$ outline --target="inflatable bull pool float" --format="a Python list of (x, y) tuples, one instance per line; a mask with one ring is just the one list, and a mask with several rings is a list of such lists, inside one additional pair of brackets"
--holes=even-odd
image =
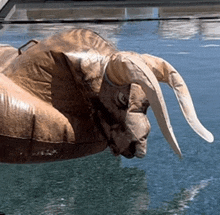
[(150, 131), (150, 124), (146, 115), (148, 107), (151, 106), (160, 128), (165, 138), (177, 155), (181, 156), (181, 152), (173, 132), (162, 93), (158, 82), (166, 82), (174, 91), (184, 116), (194, 131), (208, 142), (213, 142), (213, 135), (203, 127), (197, 118), (189, 92), (184, 81), (178, 72), (167, 62), (160, 58), (145, 54), (139, 54), (132, 52), (123, 52), (119, 51), (107, 41), (94, 32), (84, 29), (75, 29), (49, 37), (41, 41), (32, 40), (17, 50), (10, 46), (0, 46), (0, 162), (17, 163), (43, 162), (76, 158), (93, 154), (100, 152), (109, 147), (114, 155), (122, 155), (128, 158), (145, 156), (147, 149), (147, 138)]

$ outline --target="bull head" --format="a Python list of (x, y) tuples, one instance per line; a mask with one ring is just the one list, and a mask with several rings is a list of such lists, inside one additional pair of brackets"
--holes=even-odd
[(0, 116), (1, 120), (0, 129), (0, 162), (6, 162), (21, 163), (50, 161), (75, 158), (93, 154), (104, 150), (109, 145), (115, 155), (121, 154), (128, 158), (145, 156), (147, 149), (147, 138), (150, 131), (150, 124), (146, 115), (148, 107), (151, 106), (160, 128), (164, 136), (176, 154), (181, 157), (181, 152), (171, 126), (164, 99), (158, 82), (165, 82), (174, 90), (184, 116), (191, 127), (203, 138), (210, 143), (214, 140), (213, 135), (203, 127), (197, 118), (189, 92), (185, 83), (177, 71), (168, 63), (162, 59), (145, 54), (141, 55), (130, 52), (120, 52), (97, 34), (86, 29), (75, 29), (51, 37), (40, 42), (34, 41), (34, 45), (26, 47), (30, 42), (18, 49), (19, 56), (16, 49), (11, 47), (0, 47), (0, 107)]
[(212, 134), (206, 130), (197, 118), (190, 94), (185, 83), (179, 74), (170, 64), (163, 60), (149, 55), (139, 55), (135, 53), (127, 52), (119, 52), (111, 56), (105, 70), (104, 80), (99, 94), (100, 100), (103, 104), (106, 110), (100, 113), (100, 118), (108, 139), (110, 147), (115, 155), (121, 154), (128, 158), (137, 157), (143, 157), (146, 153), (146, 145), (147, 137), (150, 131), (150, 125), (146, 115), (147, 108), (151, 106), (160, 128), (165, 138), (177, 155), (182, 156), (181, 151), (174, 134), (171, 126), (166, 106), (160, 86), (158, 81), (167, 83), (174, 91), (184, 116), (192, 129), (208, 142), (213, 142), (214, 139)]

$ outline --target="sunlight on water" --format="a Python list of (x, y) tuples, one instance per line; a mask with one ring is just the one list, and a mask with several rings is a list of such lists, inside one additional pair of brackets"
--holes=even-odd
[(170, 205), (169, 202), (165, 203), (164, 210), (165, 213), (176, 215), (179, 214), (190, 207), (190, 202), (194, 201), (194, 198), (199, 194), (201, 190), (208, 186), (210, 182), (213, 179), (209, 179), (207, 180), (203, 180), (197, 185), (192, 186), (190, 189), (184, 189), (180, 192), (182, 193), (175, 194), (174, 199)]

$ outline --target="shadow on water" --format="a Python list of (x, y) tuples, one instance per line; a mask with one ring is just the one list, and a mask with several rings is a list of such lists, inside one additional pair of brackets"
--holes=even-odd
[(1, 164), (0, 168), (1, 174), (0, 182), (1, 186), (0, 191), (1, 195), (0, 200), (0, 210), (6, 214), (62, 214), (118, 214), (122, 215), (137, 214), (182, 214), (189, 204), (199, 192), (202, 189), (208, 185), (208, 181), (204, 181), (197, 185), (189, 189), (184, 189), (174, 195), (173, 200), (165, 203), (160, 208), (154, 209), (149, 209), (150, 201), (150, 197), (148, 192), (145, 172), (137, 168), (126, 168), (121, 167), (121, 161), (120, 157), (116, 158), (109, 153), (109, 151), (104, 151), (106, 152), (85, 158), (68, 161), (33, 165), (11, 165)]
[(1, 182), (2, 186), (0, 191), (1, 195), (0, 200), (0, 205), (4, 205), (0, 210), (8, 214), (128, 214), (140, 210), (146, 211), (149, 200), (145, 175), (144, 171), (139, 170), (136, 168), (120, 168), (120, 158), (115, 158), (108, 151), (97, 155), (70, 161), (32, 165), (1, 165)]

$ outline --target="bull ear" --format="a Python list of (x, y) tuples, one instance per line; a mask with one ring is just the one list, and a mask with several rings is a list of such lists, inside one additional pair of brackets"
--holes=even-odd
[(113, 84), (121, 86), (128, 84), (135, 83), (139, 84), (142, 88), (148, 99), (153, 111), (162, 132), (164, 136), (175, 152), (181, 157), (181, 152), (179, 146), (177, 142), (171, 126), (167, 110), (161, 89), (157, 80), (153, 73), (145, 63), (142, 58), (137, 55), (130, 53), (124, 52), (120, 52), (112, 55), (106, 68), (106, 73), (108, 78)]
[(70, 68), (75, 68), (77, 64), (83, 75), (85, 81), (87, 81), (94, 92), (98, 93), (100, 90), (100, 88), (102, 80), (102, 75), (103, 68), (105, 65), (107, 58), (104, 57), (100, 55), (97, 51), (93, 50), (88, 50), (90, 51), (78, 53), (76, 52), (72, 52), (64, 53), (64, 55)]
[(174, 91), (184, 116), (188, 123), (194, 131), (208, 142), (213, 142), (214, 138), (212, 134), (203, 126), (197, 117), (197, 116), (188, 88), (180, 74), (176, 71), (174, 67), (172, 66), (167, 62), (160, 58), (145, 54), (141, 55), (141, 56), (144, 60), (146, 64), (150, 67), (159, 81), (167, 83)]

